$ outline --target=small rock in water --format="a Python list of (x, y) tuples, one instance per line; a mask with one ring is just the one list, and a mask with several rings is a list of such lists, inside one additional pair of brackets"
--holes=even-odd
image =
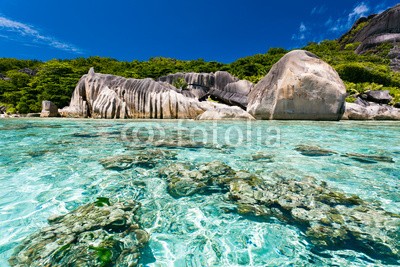
[(143, 168), (148, 169), (154, 168), (160, 160), (176, 160), (176, 153), (170, 151), (166, 151), (159, 149), (154, 150), (144, 150), (140, 153), (135, 155), (120, 155), (109, 158), (103, 159), (99, 161), (103, 166), (104, 168), (112, 170), (121, 171), (135, 167), (139, 167)]
[(174, 164), (161, 169), (159, 173), (161, 177), (166, 177), (168, 180), (168, 192), (171, 196), (179, 198), (180, 197), (185, 197), (193, 195), (197, 193), (209, 193), (216, 189), (219, 191), (222, 189), (217, 186), (224, 183), (224, 180), (234, 179), (235, 173), (230, 167), (223, 163), (218, 161), (215, 161), (195, 168), (195, 166), (184, 164)]
[(263, 153), (259, 152), (253, 155), (252, 156), (252, 160), (254, 161), (269, 162), (273, 162), (274, 156), (269, 154), (265, 154)]
[(347, 157), (351, 159), (355, 160), (362, 163), (372, 163), (383, 162), (394, 163), (394, 162), (393, 158), (387, 156), (375, 155), (370, 155), (354, 153), (348, 153), (344, 155), (343, 156), (343, 157)]
[(300, 145), (296, 147), (295, 150), (299, 152), (303, 155), (313, 157), (326, 156), (330, 156), (334, 154), (336, 154), (336, 152), (320, 148), (321, 147), (315, 146), (304, 145)]
[(10, 266), (81, 266), (85, 267), (98, 266), (137, 266), (140, 258), (142, 250), (149, 239), (148, 233), (141, 229), (135, 216), (137, 211), (140, 207), (140, 203), (132, 201), (114, 203), (110, 203), (108, 199), (100, 198), (95, 203), (82, 206), (72, 212), (62, 216), (49, 218), (49, 225), (26, 239), (20, 246), (16, 248), (13, 254), (9, 260)]

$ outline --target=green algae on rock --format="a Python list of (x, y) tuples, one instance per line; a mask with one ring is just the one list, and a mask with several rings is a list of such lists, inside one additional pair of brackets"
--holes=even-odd
[(141, 228), (136, 217), (136, 213), (140, 207), (140, 203), (134, 201), (111, 203), (105, 198), (98, 198), (97, 202), (85, 205), (63, 216), (48, 218), (49, 225), (26, 239), (20, 246), (16, 248), (12, 256), (9, 260), (10, 266), (102, 266), (137, 266), (141, 255), (141, 251), (149, 239), (148, 233)]

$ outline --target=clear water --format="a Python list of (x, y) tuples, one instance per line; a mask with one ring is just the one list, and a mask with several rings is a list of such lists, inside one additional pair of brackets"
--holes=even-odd
[[(332, 187), (348, 193), (356, 194), (365, 200), (380, 201), (386, 210), (400, 214), (400, 123), (388, 122), (223, 122), (218, 123), (191, 121), (133, 121), (42, 119), (0, 119), (0, 266), (8, 266), (7, 260), (16, 246), (25, 238), (45, 225), (48, 217), (54, 214), (63, 214), (91, 201), (100, 196), (117, 199), (135, 199), (143, 203), (142, 214), (143, 226), (152, 236), (142, 263), (146, 266), (347, 266), (378, 266), (382, 263), (356, 251), (346, 250), (330, 251), (328, 256), (315, 255), (311, 251), (311, 245), (296, 227), (277, 222), (264, 222), (248, 220), (234, 213), (223, 212), (231, 207), (220, 194), (174, 199), (166, 192), (166, 181), (158, 175), (158, 169), (175, 162), (199, 163), (221, 160), (237, 170), (242, 169), (257, 173), (266, 179), (284, 177), (298, 178), (309, 176), (325, 181)], [(157, 148), (177, 152), (177, 160), (165, 160), (152, 169), (136, 168), (120, 171), (105, 169), (98, 161), (113, 156), (144, 152), (154, 148), (151, 141), (169, 141), (178, 139), (208, 142), (205, 147), (178, 148), (172, 146)], [(307, 157), (294, 150), (297, 145), (316, 145), (339, 153), (328, 157)], [(392, 157), (394, 162), (365, 163), (341, 156), (347, 153), (357, 153)], [(252, 160), (257, 153), (269, 155), (273, 160)]]

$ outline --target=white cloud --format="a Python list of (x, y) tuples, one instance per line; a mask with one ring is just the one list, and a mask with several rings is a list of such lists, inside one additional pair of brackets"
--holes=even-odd
[(77, 54), (81, 53), (80, 49), (70, 44), (64, 43), (52, 37), (43, 35), (37, 30), (33, 27), (29, 25), (16, 21), (14, 21), (3, 16), (0, 16), (0, 30), (2, 38), (7, 38), (5, 32), (11, 33), (9, 32), (15, 33), (23, 39), (28, 38), (30, 42), (44, 44), (54, 48), (68, 52), (77, 53)]
[(311, 15), (320, 15), (326, 12), (327, 10), (328, 9), (324, 6), (318, 6), (314, 7), (311, 11)]
[(299, 30), (302, 34), (302, 32), (306, 32), (307, 30), (307, 28), (303, 22), (300, 24), (300, 26)]
[(329, 31), (337, 33), (343, 33), (349, 30), (353, 25), (360, 17), (367, 16), (371, 9), (368, 5), (363, 2), (361, 2), (356, 5), (353, 9), (347, 16), (338, 18), (334, 20), (330, 19), (325, 23), (325, 27), (329, 27)]
[(297, 33), (292, 35), (292, 40), (296, 40), (301, 41), (306, 39), (306, 36), (308, 29), (307, 27), (302, 21), (299, 27), (299, 32)]
[(349, 14), (349, 18), (348, 16), (349, 21), (353, 21), (356, 20), (361, 17), (365, 16), (370, 10), (370, 8), (363, 2), (362, 2), (356, 6), (353, 10), (353, 12)]

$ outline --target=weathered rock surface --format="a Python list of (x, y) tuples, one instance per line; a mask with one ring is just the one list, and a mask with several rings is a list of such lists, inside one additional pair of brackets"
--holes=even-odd
[(400, 48), (398, 45), (394, 45), (392, 49), (390, 51), (388, 55), (388, 58), (389, 56), (391, 62), (390, 63), (390, 67), (393, 71), (400, 72)]
[(400, 5), (396, 5), (396, 6), (385, 11), (378, 15), (373, 15), (368, 18), (363, 20), (367, 22), (367, 25), (349, 39), (347, 43), (361, 42), (361, 45), (357, 48), (356, 53), (363, 53), (383, 43), (394, 43), (400, 41)]
[(215, 108), (215, 109), (207, 111), (197, 117), (198, 120), (255, 120), (255, 118), (245, 111), (239, 107), (228, 107), (220, 105)]
[(31, 76), (35, 76), (37, 74), (37, 70), (35, 70), (28, 68), (22, 68), (24, 69), (20, 69), (19, 72), (27, 74)]
[(158, 81), (164, 82), (173, 85), (176, 80), (180, 79), (184, 79), (188, 85), (187, 90), (182, 90), (183, 94), (189, 97), (194, 97), (199, 99), (207, 95), (210, 88), (214, 86), (215, 82), (215, 77), (213, 73), (177, 73), (169, 75), (158, 78)]
[(0, 106), (0, 114), (6, 114), (6, 107), (4, 106)]
[(264, 180), (253, 174), (243, 171), (236, 171), (221, 162), (217, 161), (196, 166), (180, 164), (171, 165), (161, 170), (160, 175), (168, 180), (168, 192), (175, 197), (184, 197), (196, 194), (205, 194), (226, 192), (227, 200), (231, 201), (237, 205), (237, 210), (240, 214), (256, 216), (264, 220), (268, 220), (273, 217), (285, 222), (299, 227), (316, 247), (317, 250), (328, 249), (351, 249), (363, 252), (372, 257), (379, 258), (388, 263), (398, 263), (400, 259), (400, 215), (387, 212), (382, 209), (376, 204), (369, 203), (356, 196), (349, 196), (331, 189), (323, 182), (319, 182), (309, 177), (300, 181), (290, 179)]
[(362, 105), (354, 103), (346, 103), (346, 109), (344, 114), (342, 118), (344, 120), (400, 120), (400, 109), (398, 109), (388, 105), (381, 105), (367, 102), (369, 105)]
[(141, 255), (141, 250), (148, 241), (149, 237), (148, 233), (141, 229), (135, 215), (140, 206), (137, 202), (131, 201), (124, 203), (117, 203), (111, 204), (106, 198), (99, 198), (97, 202), (87, 205), (81, 207), (72, 212), (62, 216), (49, 218), (49, 225), (26, 239), (20, 246), (16, 248), (12, 256), (9, 260), (11, 266), (114, 266), (137, 266)]
[(248, 96), (253, 88), (254, 84), (248, 81), (244, 80), (233, 82), (228, 84), (222, 89), (214, 88), (210, 90), (210, 94), (213, 99), (217, 100), (229, 105), (239, 106), (240, 107), (246, 109), (248, 102)]
[(343, 113), (346, 94), (346, 89), (344, 84), (337, 73), (333, 68), (313, 54), (309, 52), (301, 50), (296, 50), (287, 54), (278, 62), (273, 66), (271, 70), (255, 87), (250, 93), (247, 111), (257, 119), (296, 120), (340, 120)]
[(245, 109), (247, 106), (248, 101), (247, 97), (254, 85), (250, 81), (240, 80), (229, 73), (224, 71), (219, 71), (215, 73), (178, 73), (160, 77), (158, 80), (172, 85), (177, 79), (184, 79), (188, 85), (188, 89), (181, 92), (189, 97), (196, 97), (197, 99), (201, 99), (207, 96), (211, 96), (214, 99), (231, 106), (239, 106)]
[(55, 104), (50, 101), (43, 101), (42, 104), (42, 108), (41, 115), (39, 116), (44, 117), (58, 117), (59, 115), (58, 108)]
[[(201, 102), (192, 95), (192, 97), (187, 97), (178, 89), (164, 82), (157, 82), (151, 79), (126, 79), (122, 77), (95, 73), (92, 67), (87, 75), (83, 76), (76, 87), (71, 100), (70, 106), (60, 110), (61, 115), (67, 117), (82, 117), (105, 118), (109, 119), (128, 118), (167, 119), (194, 119), (207, 110), (214, 110), (217, 104), (207, 101)], [(198, 82), (205, 82), (208, 80), (202, 76), (198, 76)]]
[(0, 73), (0, 79), (3, 80), (7, 81), (12, 80), (3, 74), (1, 73)]
[(144, 118), (167, 119), (184, 119), (195, 118), (207, 109), (207, 105), (201, 103), (194, 99), (190, 99), (174, 91), (151, 79), (126, 79), (122, 77), (94, 73), (92, 68), (88, 75), (82, 77), (75, 90), (71, 100), (70, 106), (60, 111), (63, 116), (76, 117), (82, 117), (105, 118), (109, 119), (118, 118)]
[(359, 97), (363, 100), (380, 104), (389, 104), (393, 99), (390, 95), (388, 90), (378, 90), (374, 91), (368, 91), (360, 95)]

